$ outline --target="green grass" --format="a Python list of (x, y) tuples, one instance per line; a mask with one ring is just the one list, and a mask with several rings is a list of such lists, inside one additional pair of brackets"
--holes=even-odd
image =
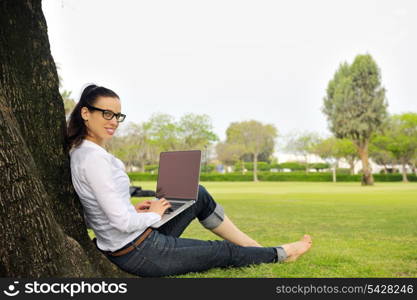
[[(357, 183), (258, 182), (204, 182), (202, 183), (218, 202), (223, 205), (227, 214), (235, 223), (241, 229), (264, 246), (273, 246), (298, 240), (303, 234), (308, 233), (314, 238), (312, 250), (294, 263), (274, 264), (265, 264), (243, 268), (214, 269), (201, 273), (193, 273), (178, 277), (402, 277), (417, 277), (417, 183), (378, 183), (372, 187), (362, 187)], [(218, 237), (203, 228), (198, 222), (194, 220), (181, 237), (204, 239), (218, 239)], [(155, 182), (134, 182), (144, 189), (155, 189)], [(132, 198), (136, 202), (144, 198)]]

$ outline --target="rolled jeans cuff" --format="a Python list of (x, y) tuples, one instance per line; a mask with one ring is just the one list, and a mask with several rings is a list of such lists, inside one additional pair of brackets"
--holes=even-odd
[(276, 262), (281, 262), (285, 260), (288, 256), (283, 247), (279, 246), (277, 247), (275, 247), (276, 253), (277, 255), (275, 263)]
[(217, 227), (223, 222), (224, 218), (224, 210), (222, 206), (217, 203), (216, 202), (216, 206), (214, 210), (208, 217), (203, 220), (200, 220), (200, 223), (206, 228), (211, 230)]

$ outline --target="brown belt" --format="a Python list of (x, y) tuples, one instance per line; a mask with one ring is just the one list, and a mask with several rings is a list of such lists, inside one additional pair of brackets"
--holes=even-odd
[(134, 244), (129, 246), (129, 247), (123, 249), (115, 252), (104, 252), (107, 254), (111, 256), (121, 256), (126, 254), (132, 251), (135, 247), (140, 245), (149, 235), (152, 231), (152, 227), (151, 229), (150, 227), (146, 229), (134, 243)]

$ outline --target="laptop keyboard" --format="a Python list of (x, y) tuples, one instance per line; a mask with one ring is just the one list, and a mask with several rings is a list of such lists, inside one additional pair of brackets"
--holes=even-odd
[(168, 214), (174, 211), (185, 204), (186, 203), (182, 203), (170, 202), (171, 206), (171, 208), (167, 209), (164, 214)]

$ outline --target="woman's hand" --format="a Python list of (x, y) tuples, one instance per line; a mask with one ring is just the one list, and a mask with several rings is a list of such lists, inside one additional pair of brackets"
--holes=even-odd
[(140, 202), (135, 205), (135, 208), (138, 213), (148, 212), (149, 207), (150, 207), (151, 202), (150, 200), (147, 200)]
[(148, 210), (146, 211), (150, 212), (154, 212), (160, 215), (162, 217), (165, 211), (165, 210), (171, 207), (171, 204), (164, 198), (160, 198), (162, 199), (150, 201), (150, 205)]

